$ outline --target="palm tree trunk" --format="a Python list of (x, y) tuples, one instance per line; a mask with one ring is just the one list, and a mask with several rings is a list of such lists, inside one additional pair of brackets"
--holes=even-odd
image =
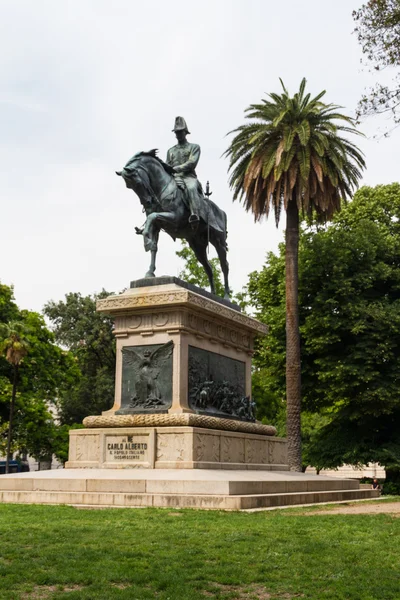
[(288, 461), (290, 470), (297, 471), (302, 471), (301, 448), (301, 370), (300, 347), (298, 290), (298, 257), (299, 235), (299, 213), (296, 201), (293, 199), (288, 202), (286, 213), (287, 218), (286, 231), (286, 381), (287, 415)]
[(14, 365), (14, 374), (12, 394), (9, 417), (9, 425), (7, 441), (6, 459), (5, 472), (7, 475), (9, 472), (9, 466), (11, 450), (12, 434), (12, 426), (14, 411), (16, 395), (17, 386), (18, 370), (18, 365)]

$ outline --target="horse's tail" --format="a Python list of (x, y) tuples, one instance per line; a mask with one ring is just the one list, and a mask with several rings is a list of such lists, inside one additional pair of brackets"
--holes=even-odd
[(228, 235), (227, 222), (227, 216), (224, 210), (224, 215), (225, 227), (224, 234), (225, 232), (224, 238), (226, 251), (228, 251), (228, 246), (227, 239)]
[(215, 235), (219, 236), (220, 243), (226, 244), (227, 232), (227, 216), (225, 212), (217, 206), (214, 202), (207, 198), (205, 205), (208, 209), (204, 215), (204, 219), (210, 231), (210, 236)]
[(222, 240), (221, 240), (226, 250), (228, 250), (227, 237), (228, 237), (227, 220), (227, 216), (226, 212), (221, 209), (221, 211), (223, 219), (223, 223)]

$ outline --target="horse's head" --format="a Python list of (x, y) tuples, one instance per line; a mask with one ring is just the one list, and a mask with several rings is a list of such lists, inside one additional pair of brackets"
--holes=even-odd
[(142, 204), (146, 210), (155, 207), (158, 201), (160, 161), (156, 156), (156, 149), (149, 152), (139, 152), (132, 157), (121, 171), (116, 171), (117, 175), (121, 176), (124, 180), (127, 188), (132, 189), (138, 196)]

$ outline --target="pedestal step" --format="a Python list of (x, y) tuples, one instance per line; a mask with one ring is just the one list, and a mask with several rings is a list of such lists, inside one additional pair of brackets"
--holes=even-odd
[(6, 491), (0, 493), (0, 501), (4, 503), (53, 504), (79, 505), (106, 507), (158, 507), (236, 510), (251, 509), (304, 504), (310, 504), (368, 499), (379, 496), (374, 490), (344, 490), (336, 491), (332, 490), (321, 492), (298, 492), (283, 494), (232, 495), (174, 494), (150, 494), (58, 492), (50, 492), (38, 491), (34, 492), (20, 491)]
[(240, 510), (296, 505), (357, 500), (377, 497), (379, 493), (375, 490), (359, 489), (358, 481), (306, 475), (301, 473), (255, 473), (239, 471), (219, 471), (185, 472), (173, 470), (160, 472), (155, 470), (111, 471), (84, 470), (80, 469), (18, 474), (0, 477), (0, 503), (62, 504), (92, 507), (159, 507)]

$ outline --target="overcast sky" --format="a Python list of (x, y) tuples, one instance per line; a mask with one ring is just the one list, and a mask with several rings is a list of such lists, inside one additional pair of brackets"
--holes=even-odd
[[(231, 285), (237, 292), (246, 282), (248, 273), (262, 267), (267, 250), (275, 250), (282, 237), (284, 218), (278, 231), (272, 220), (256, 225), (239, 203), (232, 203), (228, 184), (227, 161), (220, 157), (229, 144), (226, 133), (243, 123), (244, 109), (268, 92), (280, 90), (279, 76), (294, 94), (305, 75), (312, 95), (326, 89), (325, 101), (342, 105), (352, 116), (363, 89), (375, 80), (360, 67), (361, 50), (353, 33), (352, 9), (361, 6), (362, 0), (184, 0), (94, 0), (0, 0), (0, 169), (1, 227), (0, 281), (13, 286), (19, 307), (40, 310), (49, 299), (61, 300), (67, 292), (95, 293), (103, 288), (116, 292), (128, 286), (130, 281), (144, 276), (151, 256), (143, 251), (142, 238), (134, 234), (134, 226), (144, 222), (139, 200), (115, 174), (135, 152), (157, 147), (162, 157), (175, 142), (172, 130), (176, 115), (185, 116), (191, 133), (188, 140), (200, 144), (202, 153), (197, 172), (203, 184), (209, 179), (214, 201), (228, 213)], [(368, 139), (358, 141), (365, 153), (368, 167), (362, 183), (372, 185), (398, 180), (399, 130), (388, 139), (372, 139), (383, 124), (373, 119), (362, 125)], [(157, 275), (177, 275), (183, 264), (174, 252), (181, 247), (164, 234), (160, 237)]]

